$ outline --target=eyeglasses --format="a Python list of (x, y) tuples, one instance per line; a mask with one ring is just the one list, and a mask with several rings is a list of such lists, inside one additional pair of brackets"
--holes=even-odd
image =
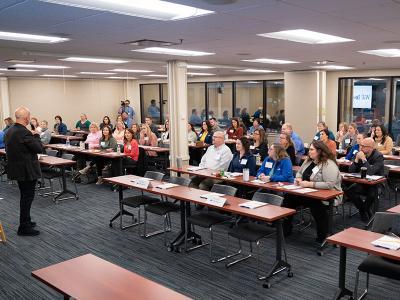
[(360, 144), (360, 147), (366, 148), (371, 147), (373, 146), (368, 145), (364, 145)]

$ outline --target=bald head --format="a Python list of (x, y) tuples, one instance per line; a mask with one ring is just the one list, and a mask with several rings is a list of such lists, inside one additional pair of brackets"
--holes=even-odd
[(360, 145), (361, 147), (361, 151), (364, 152), (367, 157), (371, 154), (375, 147), (375, 141), (371, 138), (366, 138), (364, 139), (363, 139)]
[(224, 138), (224, 133), (222, 131), (218, 131), (213, 134), (213, 145), (217, 147), (218, 147), (224, 144), (225, 143)]
[(22, 124), (22, 125), (26, 126), (29, 124), (30, 120), (30, 113), (29, 109), (23, 106), (19, 107), (18, 107), (15, 112), (16, 123)]

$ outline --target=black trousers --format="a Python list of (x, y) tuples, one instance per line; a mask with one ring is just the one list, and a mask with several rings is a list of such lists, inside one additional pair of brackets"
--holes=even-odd
[[(377, 196), (378, 194), (378, 187), (374, 185), (370, 186), (368, 185), (357, 184), (353, 184), (349, 186), (345, 192), (349, 199), (349, 200), (353, 202), (357, 209), (359, 209), (360, 213), (364, 213), (369, 211), (374, 202), (374, 200)], [(364, 196), (365, 202), (363, 200), (361, 196)]]
[(31, 227), (31, 219), (30, 212), (32, 203), (34, 199), (35, 194), (36, 180), (32, 180), (34, 181), (18, 181), (18, 185), (20, 192), (20, 223), (19, 230), (22, 230)]
[[(302, 196), (292, 195), (286, 194), (284, 198), (283, 204), (282, 206), (289, 208), (296, 208), (300, 206), (309, 207), (312, 215), (316, 223), (317, 235), (318, 239), (322, 240), (325, 239), (328, 233), (328, 220), (329, 216), (328, 212), (329, 206), (323, 204), (322, 201), (310, 199)], [(290, 216), (285, 220), (284, 225), (284, 229), (288, 230), (287, 229), (292, 227), (292, 222), (293, 216)]]
[(123, 169), (127, 168), (128, 170), (132, 172), (132, 170), (134, 170), (133, 173), (136, 173), (137, 163), (138, 162), (134, 160), (129, 157), (124, 157), (122, 163)]

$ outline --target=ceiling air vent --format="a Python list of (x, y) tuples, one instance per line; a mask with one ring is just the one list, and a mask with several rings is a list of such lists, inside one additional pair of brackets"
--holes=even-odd
[(145, 39), (140, 39), (142, 40), (131, 41), (125, 42), (121, 44), (133, 46), (150, 47), (154, 47), (178, 45), (182, 44), (183, 39), (178, 42), (172, 42), (155, 40)]

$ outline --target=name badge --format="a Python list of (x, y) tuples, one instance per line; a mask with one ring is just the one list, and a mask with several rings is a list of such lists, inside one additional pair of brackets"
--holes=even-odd
[(319, 169), (318, 166), (316, 166), (312, 169), (312, 173), (314, 174), (318, 173)]
[(314, 140), (318, 140), (319, 139), (317, 135), (316, 137), (315, 135)]
[(345, 139), (345, 143), (348, 144), (350, 144), (350, 139)]
[(272, 168), (273, 167), (273, 163), (272, 162), (268, 162), (268, 160), (265, 164), (265, 168)]
[(149, 140), (149, 137), (144, 137), (144, 140), (147, 141)]
[(358, 150), (354, 150), (353, 152), (353, 156), (354, 155), (358, 153)]
[(231, 129), (229, 132), (232, 133), (235, 131)]
[(107, 144), (103, 141), (99, 144), (103, 147), (105, 147), (105, 144)]
[(138, 179), (132, 180), (134, 186), (136, 187), (145, 189), (150, 188), (152, 187), (151, 180), (144, 178), (142, 179)]
[(378, 146), (382, 146), (382, 144), (380, 143), (378, 143)]
[(253, 146), (252, 144), (250, 147), (251, 150), (254, 150), (255, 148), (254, 144)]
[(246, 165), (248, 160), (246, 159), (242, 159), (240, 163), (242, 164), (240, 165)]

